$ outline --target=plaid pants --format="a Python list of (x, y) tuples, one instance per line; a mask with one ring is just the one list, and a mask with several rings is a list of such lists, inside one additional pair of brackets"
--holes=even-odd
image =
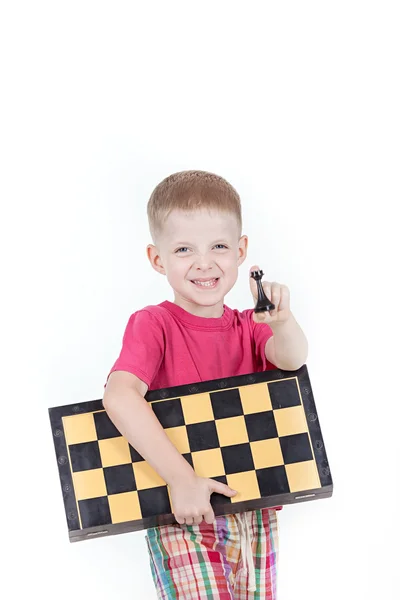
[(188, 526), (175, 524), (148, 530), (146, 538), (148, 546), (152, 574), (159, 599), (197, 600), (204, 599), (235, 600), (276, 600), (276, 575), (278, 552), (278, 531), (276, 509), (263, 509), (241, 514), (216, 517), (214, 523), (210, 525), (203, 522), (199, 525)]

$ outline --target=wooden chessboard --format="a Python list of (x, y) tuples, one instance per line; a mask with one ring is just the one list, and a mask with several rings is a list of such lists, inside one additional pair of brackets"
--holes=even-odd
[[(210, 499), (216, 514), (227, 514), (332, 496), (333, 485), (306, 364), (297, 371), (275, 370), (147, 392), (146, 397), (171, 441), (200, 476), (210, 477), (227, 484), (239, 492), (232, 499), (215, 493)], [(99, 400), (51, 408), (49, 412), (69, 532), (70, 541), (137, 530), (174, 522), (168, 487), (161, 478), (128, 443), (112, 423)]]

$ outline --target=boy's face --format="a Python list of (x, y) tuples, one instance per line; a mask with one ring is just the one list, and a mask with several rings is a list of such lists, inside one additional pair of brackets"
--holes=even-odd
[(169, 283), (175, 292), (175, 302), (183, 308), (200, 316), (218, 317), (222, 315), (224, 298), (236, 282), (238, 274), (238, 267), (246, 258), (248, 241), (246, 236), (239, 237), (239, 227), (234, 214), (202, 211), (188, 213), (173, 211), (168, 217), (156, 241), (156, 246), (150, 245), (147, 250), (149, 259), (153, 267), (159, 272), (166, 275)]

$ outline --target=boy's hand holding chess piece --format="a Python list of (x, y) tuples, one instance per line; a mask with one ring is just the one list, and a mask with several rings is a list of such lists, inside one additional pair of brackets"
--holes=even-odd
[(288, 286), (275, 282), (261, 281), (264, 274), (257, 266), (253, 266), (250, 271), (250, 287), (255, 303), (255, 311), (253, 317), (254, 321), (258, 323), (266, 323), (271, 325), (288, 321), (291, 315), (290, 306), (290, 294)]
[(275, 282), (261, 281), (264, 274), (256, 264), (250, 268), (250, 288), (255, 304), (253, 319), (256, 323), (270, 325), (274, 335), (267, 341), (265, 349), (265, 356), (270, 363), (284, 370), (297, 370), (304, 364), (308, 349), (308, 344), (303, 332), (296, 321), (290, 308), (290, 294), (288, 286)]

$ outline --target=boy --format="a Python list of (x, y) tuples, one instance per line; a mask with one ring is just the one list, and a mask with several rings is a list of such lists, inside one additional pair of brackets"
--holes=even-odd
[[(237, 492), (221, 482), (197, 476), (192, 468), (171, 443), (144, 397), (148, 389), (155, 389), (244, 374), (277, 367), (295, 371), (305, 363), (307, 355), (307, 339), (291, 313), (288, 287), (264, 281), (265, 292), (276, 307), (271, 313), (255, 314), (253, 310), (237, 311), (225, 306), (224, 299), (237, 280), (238, 268), (246, 259), (248, 238), (241, 234), (241, 202), (236, 190), (220, 176), (201, 171), (186, 171), (169, 176), (155, 188), (148, 204), (149, 225), (153, 241), (146, 249), (152, 267), (167, 278), (174, 292), (174, 302), (167, 301), (138, 311), (131, 316), (125, 331), (121, 353), (110, 372), (103, 400), (105, 409), (118, 429), (169, 486), (176, 524), (147, 530), (147, 540), (152, 573), (159, 598), (192, 600), (206, 599), (276, 599), (276, 567), (278, 543), (276, 510), (261, 510), (215, 518), (209, 497), (214, 491), (231, 497)], [(250, 286), (255, 302), (257, 298), (257, 283), (250, 278)]]

